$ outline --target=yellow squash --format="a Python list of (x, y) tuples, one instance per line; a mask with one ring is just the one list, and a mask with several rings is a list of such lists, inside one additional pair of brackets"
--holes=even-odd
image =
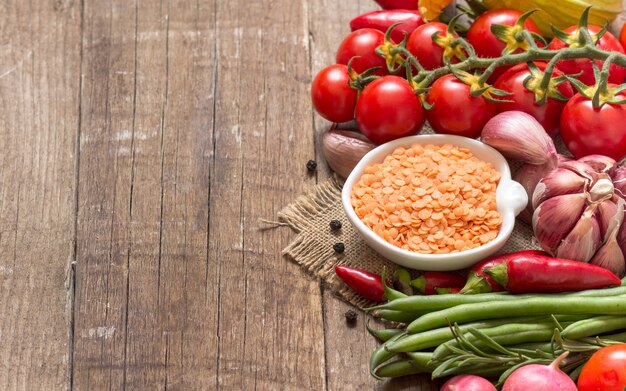
[(483, 2), (489, 9), (500, 8), (510, 8), (519, 10), (523, 12), (534, 9), (541, 9), (530, 18), (537, 24), (543, 35), (549, 37), (553, 36), (550, 27), (551, 24), (562, 30), (570, 25), (576, 25), (581, 14), (586, 7), (593, 6), (590, 13), (589, 23), (602, 26), (609, 22), (618, 14), (622, 11), (622, 0), (595, 0), (591, 1), (575, 0), (484, 0)]
[(452, 3), (453, 0), (418, 0), (418, 9), (420, 13), (425, 20), (430, 21), (438, 19), (440, 15), (445, 7)]

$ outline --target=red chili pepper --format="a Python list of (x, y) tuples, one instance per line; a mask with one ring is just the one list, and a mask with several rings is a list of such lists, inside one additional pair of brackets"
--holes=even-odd
[(418, 4), (418, 0), (375, 0), (382, 8), (387, 10), (390, 9), (417, 9)]
[(380, 303), (385, 297), (385, 291), (382, 282), (382, 278), (380, 275), (350, 267), (337, 265), (335, 267), (335, 271), (338, 277), (352, 289), (362, 296), (369, 299)]
[(423, 273), (421, 276), (411, 281), (411, 285), (423, 294), (428, 295), (436, 294), (436, 288), (462, 288), (465, 282), (465, 277), (459, 274), (442, 272), (429, 271)]
[(610, 271), (599, 266), (582, 262), (541, 255), (527, 255), (509, 259), (499, 265), (483, 269), (488, 274), (511, 293), (553, 293), (585, 290), (621, 285), (621, 280)]
[(499, 292), (504, 290), (502, 286), (495, 281), (492, 277), (484, 273), (483, 269), (499, 265), (511, 258), (523, 256), (542, 255), (548, 255), (546, 252), (538, 250), (524, 250), (516, 252), (491, 256), (476, 264), (472, 267), (465, 285), (461, 291), (464, 294), (472, 294), (492, 292)]
[(456, 294), (460, 293), (461, 289), (460, 287), (452, 287), (450, 288), (436, 288), (435, 290), (437, 295), (442, 294)]
[(350, 27), (352, 31), (364, 28), (372, 28), (380, 31), (385, 32), (393, 25), (397, 23), (402, 23), (394, 28), (391, 34), (391, 38), (394, 42), (399, 43), (407, 36), (411, 34), (416, 28), (425, 23), (417, 10), (391, 9), (393, 10), (382, 10), (369, 12), (361, 15), (351, 20)]

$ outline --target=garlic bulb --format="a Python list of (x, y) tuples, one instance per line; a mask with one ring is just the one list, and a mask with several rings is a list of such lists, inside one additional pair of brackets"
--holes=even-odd
[(626, 273), (625, 251), (626, 247), (626, 229), (623, 224), (626, 202), (621, 188), (626, 188), (622, 182), (626, 176), (626, 172), (618, 167), (614, 160), (604, 156), (592, 155), (579, 160), (561, 161), (558, 168), (551, 171), (540, 180), (533, 193), (532, 201), (535, 209), (532, 220), (533, 230), (538, 241), (544, 250), (557, 257), (592, 263), (606, 268), (621, 277)]
[(482, 142), (496, 149), (500, 152), (507, 158), (524, 163), (537, 165), (552, 164), (552, 167), (556, 166), (558, 158), (556, 149), (552, 140), (538, 121), (532, 116), (526, 113), (519, 111), (508, 111), (499, 114), (490, 119), (483, 128), (481, 135)]
[(365, 154), (377, 147), (360, 133), (346, 130), (336, 130), (332, 129), (323, 134), (323, 152), (329, 166), (342, 178), (346, 178)]

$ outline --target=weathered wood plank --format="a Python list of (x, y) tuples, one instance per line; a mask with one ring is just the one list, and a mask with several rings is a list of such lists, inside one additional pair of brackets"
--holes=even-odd
[(199, 390), (214, 389), (217, 370), (217, 346), (215, 339), (217, 328), (217, 313), (213, 302), (217, 292), (213, 280), (216, 276), (216, 267), (207, 254), (209, 222), (209, 190), (213, 153), (213, 139), (215, 56), (215, 1), (193, 2), (177, 0), (169, 3), (167, 103), (164, 114), (162, 178), (163, 196), (161, 260), (159, 294), (160, 323), (165, 339), (165, 373), (164, 390)]
[(211, 224), (210, 239), (211, 257), (219, 266), (219, 389), (325, 389), (322, 313), (318, 282), (307, 279), (293, 264), (284, 262), (278, 254), (288, 242), (289, 233), (283, 230), (258, 231), (258, 218), (270, 218), (300, 193), (314, 184), (314, 179), (306, 175), (305, 162), (313, 156), (313, 139), (307, 125), (312, 117), (308, 101), (309, 67), (307, 2), (269, 0), (254, 2), (240, 1), (218, 2), (218, 68), (216, 92), (215, 164), (211, 182)]
[(167, 96), (167, 9), (163, 9), (161, 2), (84, 1), (82, 122), (78, 222), (74, 384), (77, 389), (121, 389), (127, 386), (139, 389), (158, 389), (163, 387), (165, 376), (165, 349), (166, 337), (163, 333), (159, 308), (159, 264), (161, 257), (163, 118)]
[(71, 330), (73, 275), (71, 266), (73, 259), (76, 171), (76, 142), (78, 130), (80, 55), (80, 8), (78, 2), (25, 2), (19, 1), (2, 1), (0, 8), (0, 279), (0, 390), (60, 390), (69, 388), (71, 357)]

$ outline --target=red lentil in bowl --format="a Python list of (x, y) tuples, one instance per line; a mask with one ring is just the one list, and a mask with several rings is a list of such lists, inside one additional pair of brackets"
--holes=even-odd
[[(341, 198), (346, 216), (368, 246), (386, 258), (404, 267), (422, 270), (456, 270), (468, 267), (501, 249), (512, 233), (515, 223), (515, 218), (526, 206), (528, 199), (526, 192), (520, 184), (512, 180), (509, 166), (503, 156), (493, 148), (474, 139), (450, 135), (431, 134), (406, 137), (386, 143), (371, 151), (362, 158), (344, 182)], [(373, 168), (384, 163), (386, 158), (403, 150), (414, 157), (408, 156), (406, 161), (394, 158), (382, 170), (390, 171), (374, 181), (366, 180), (362, 187), (373, 187), (378, 194), (368, 194), (359, 189), (358, 184), (365, 175), (375, 175)], [(408, 168), (420, 164), (415, 159), (414, 144), (418, 144), (427, 152), (426, 146), (430, 144), (438, 149), (445, 145), (450, 149), (450, 154), (425, 152), (433, 156), (422, 161), (423, 165), (418, 167), (419, 175), (410, 173)], [(446, 163), (453, 156), (461, 153), (460, 159), (470, 153), (479, 161), (462, 161), (458, 164)], [(450, 193), (463, 196), (457, 206), (451, 207), (455, 202), (453, 198), (444, 195)], [(459, 232), (460, 238), (448, 228), (460, 228), (469, 227), (469, 232)], [(480, 223), (476, 215), (481, 215), (491, 213), (487, 219), (488, 225)], [(485, 194), (492, 194), (495, 185), (495, 207)], [(413, 239), (407, 239), (409, 228), (418, 232)], [(467, 176), (470, 185), (455, 182), (454, 178), (461, 180)], [(430, 254), (422, 244), (423, 252), (418, 252), (423, 241), (429, 246)], [(391, 189), (397, 192), (402, 199), (388, 198), (395, 193)], [(362, 205), (353, 204), (353, 198), (362, 200)], [(432, 186), (421, 190), (425, 182), (430, 182)], [(378, 199), (384, 199), (384, 204), (375, 205)], [(382, 192), (386, 187), (390, 187), (388, 195)], [(391, 244), (387, 239), (392, 239), (400, 245)], [(451, 146), (458, 149), (453, 155)], [(469, 239), (475, 247), (466, 244)], [(399, 169), (400, 176), (394, 176)], [(463, 201), (469, 204), (465, 209)], [(455, 177), (460, 173), (462, 178)], [(405, 244), (410, 247), (401, 248)]]
[(451, 144), (436, 145), (432, 144), (424, 145), (414, 144), (409, 147), (398, 147), (381, 162), (367, 167), (360, 179), (352, 188), (351, 203), (360, 220), (387, 242), (402, 249), (428, 254), (445, 254), (467, 250), (478, 247), (496, 238), (502, 219), (496, 208), (496, 190), (500, 175), (491, 163), (484, 162), (475, 157), (468, 149), (457, 147)]

